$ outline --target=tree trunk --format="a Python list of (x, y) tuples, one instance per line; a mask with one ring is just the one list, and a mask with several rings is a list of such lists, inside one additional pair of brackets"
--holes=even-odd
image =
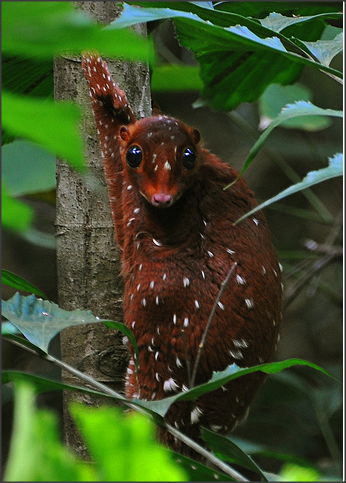
[[(116, 245), (98, 140), (86, 84), (81, 67), (80, 58), (67, 56), (55, 60), (54, 73), (55, 99), (77, 100), (85, 113), (81, 124), (86, 150), (87, 175), (81, 175), (73, 171), (67, 163), (62, 160), (57, 160), (57, 207), (56, 224), (59, 306), (67, 310), (80, 309), (90, 309), (96, 317), (118, 321), (122, 320), (122, 296), (123, 284), (120, 272), (119, 252)], [(123, 391), (124, 375), (127, 364), (127, 349), (123, 346), (121, 333), (106, 328), (101, 324), (93, 324), (65, 329), (61, 334), (61, 356), (64, 362), (88, 374), (97, 380), (119, 391)], [(116, 61), (107, 61), (116, 82), (126, 91), (132, 107), (138, 117), (150, 115), (150, 92), (148, 67), (140, 63), (128, 63)], [(75, 450), (80, 457), (87, 457), (86, 449), (75, 427), (68, 410), (69, 402), (77, 400), (89, 405), (97, 406), (103, 403), (109, 403), (109, 399), (92, 397), (88, 395), (66, 391), (64, 395), (64, 436), (66, 444)], [(77, 2), (75, 6), (93, 15), (99, 22), (109, 23), (115, 19), (119, 13), (119, 6), (114, 2)], [(82, 385), (81, 381), (64, 371), (62, 376), (65, 383)], [(145, 35), (145, 27), (141, 26), (136, 30)]]

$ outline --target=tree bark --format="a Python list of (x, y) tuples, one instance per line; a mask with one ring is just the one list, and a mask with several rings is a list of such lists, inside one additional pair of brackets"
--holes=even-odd
[[(58, 286), (59, 306), (67, 310), (80, 309), (90, 309), (94, 315), (104, 319), (122, 321), (122, 296), (123, 286), (119, 255), (114, 235), (114, 231), (103, 170), (101, 154), (86, 84), (81, 67), (80, 58), (67, 56), (55, 60), (54, 73), (54, 90), (56, 99), (76, 100), (82, 107), (84, 114), (81, 126), (82, 135), (85, 140), (87, 175), (81, 175), (72, 170), (68, 164), (62, 160), (57, 159), (57, 181), (56, 226)], [(88, 374), (97, 380), (119, 391), (123, 391), (124, 375), (127, 364), (127, 351), (122, 342), (122, 334), (117, 331), (108, 329), (101, 324), (93, 324), (65, 329), (61, 334), (61, 356), (64, 362)], [(150, 115), (151, 110), (149, 74), (147, 65), (140, 63), (130, 63), (108, 60), (108, 64), (115, 81), (125, 90), (132, 107), (138, 118)], [(66, 391), (64, 395), (64, 437), (66, 444), (75, 450), (80, 457), (87, 457), (87, 451), (67, 408), (71, 401), (79, 401), (85, 404), (97, 406), (106, 402), (110, 403), (109, 399), (92, 397), (88, 395)], [(92, 14), (99, 22), (110, 23), (119, 15), (119, 6), (114, 2), (77, 2), (76, 7)], [(82, 385), (81, 381), (64, 371), (62, 376), (64, 383)], [(139, 33), (146, 34), (145, 25), (136, 29)]]

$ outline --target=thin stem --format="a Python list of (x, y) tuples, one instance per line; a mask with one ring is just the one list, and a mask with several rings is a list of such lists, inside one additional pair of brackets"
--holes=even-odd
[(284, 308), (285, 310), (288, 307), (302, 287), (306, 284), (308, 280), (318, 273), (318, 272), (336, 257), (329, 255), (322, 258), (312, 265), (312, 266), (296, 283), (291, 289), (287, 291), (285, 295)]
[(188, 437), (181, 433), (173, 427), (167, 424), (166, 423), (166, 428), (171, 434), (190, 447), (206, 458), (212, 463), (223, 471), (223, 472), (232, 477), (237, 481), (242, 481), (246, 482), (250, 480), (245, 478), (245, 477), (228, 465), (219, 459), (213, 454), (204, 448), (200, 446)]
[(226, 278), (222, 283), (217, 297), (211, 312), (204, 332), (202, 338), (197, 355), (195, 362), (193, 371), (190, 383), (190, 388), (194, 387), (198, 366), (202, 352), (204, 348), (209, 330), (212, 322), (215, 315), (218, 304), (222, 296), (230, 278), (234, 270), (237, 265), (237, 262), (234, 262)]
[(187, 370), (188, 382), (190, 388), (191, 386), (190, 387), (191, 376), (191, 368), (190, 359), (188, 353), (187, 347), (186, 334), (185, 330), (182, 330), (181, 332), (184, 346), (185, 358), (185, 359)]

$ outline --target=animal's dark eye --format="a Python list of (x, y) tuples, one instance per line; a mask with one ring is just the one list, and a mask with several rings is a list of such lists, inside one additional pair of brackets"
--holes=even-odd
[(192, 148), (186, 148), (183, 153), (182, 158), (182, 163), (185, 168), (189, 170), (194, 168), (196, 164), (197, 157), (196, 154)]
[(128, 150), (126, 154), (126, 158), (128, 165), (132, 168), (137, 168), (140, 166), (143, 156), (143, 154), (141, 148), (137, 145), (132, 145)]

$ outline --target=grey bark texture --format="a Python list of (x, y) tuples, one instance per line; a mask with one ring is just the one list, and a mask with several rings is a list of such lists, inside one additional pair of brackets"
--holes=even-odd
[[(90, 309), (95, 316), (105, 319), (122, 321), (122, 299), (123, 285), (119, 255), (115, 239), (112, 221), (98, 140), (86, 84), (82, 71), (80, 58), (67, 56), (55, 59), (54, 72), (54, 82), (55, 98), (61, 100), (77, 100), (84, 112), (81, 129), (85, 143), (86, 162), (89, 170), (86, 175), (81, 175), (73, 171), (64, 160), (57, 159), (57, 178), (56, 227), (58, 286), (59, 306), (67, 310), (80, 309)], [(127, 364), (127, 350), (122, 343), (122, 333), (108, 329), (101, 324), (93, 324), (64, 329), (61, 334), (61, 356), (64, 362), (86, 373), (95, 379), (119, 391), (123, 391), (124, 375)], [(137, 117), (150, 116), (151, 108), (149, 74), (147, 65), (140, 63), (128, 63), (106, 59), (114, 79), (125, 92)], [(67, 408), (71, 401), (79, 401), (88, 405), (97, 406), (101, 404), (110, 403), (110, 399), (92, 397), (88, 395), (66, 391), (64, 395), (64, 440), (81, 457), (88, 457), (86, 449)], [(110, 23), (119, 15), (119, 6), (114, 2), (76, 2), (76, 7), (92, 15), (101, 23)], [(82, 382), (63, 370), (63, 382), (81, 386)], [(146, 35), (145, 25), (136, 29), (138, 33)]]

